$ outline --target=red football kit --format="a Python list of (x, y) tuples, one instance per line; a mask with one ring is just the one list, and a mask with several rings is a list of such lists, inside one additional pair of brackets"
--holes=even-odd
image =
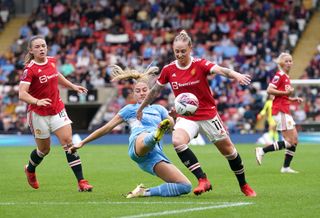
[(200, 59), (191, 57), (191, 63), (187, 66), (183, 68), (178, 65), (177, 61), (174, 61), (169, 64), (164, 66), (158, 79), (157, 82), (159, 85), (163, 86), (167, 83), (171, 83), (170, 84), (175, 96), (177, 96), (181, 93), (188, 92), (194, 94), (198, 98), (199, 102), (199, 107), (195, 114), (191, 116), (181, 116), (187, 119), (196, 121), (199, 120), (208, 120), (213, 118), (217, 115), (217, 110), (213, 96), (208, 83), (207, 78), (215, 64), (211, 62), (204, 59)]
[[(282, 112), (287, 114), (291, 114), (289, 108), (290, 104), (289, 97), (284, 95), (282, 96), (275, 96), (272, 107), (272, 115), (275, 115), (279, 113), (277, 112)], [(290, 89), (291, 85), (289, 76), (285, 73), (281, 71), (278, 71), (273, 78), (270, 84), (280, 91), (285, 91), (289, 89)]]
[(56, 59), (52, 57), (47, 57), (47, 61), (44, 63), (36, 63), (33, 59), (25, 68), (23, 74), (20, 79), (20, 82), (30, 84), (29, 90), (29, 94), (34, 97), (38, 99), (48, 98), (52, 100), (51, 105), (49, 106), (37, 106), (33, 104), (28, 105), (28, 111), (33, 111), (38, 114), (42, 116), (54, 115), (59, 113), (64, 108), (64, 104), (60, 97), (58, 86), (58, 77), (59, 73), (56, 67)]

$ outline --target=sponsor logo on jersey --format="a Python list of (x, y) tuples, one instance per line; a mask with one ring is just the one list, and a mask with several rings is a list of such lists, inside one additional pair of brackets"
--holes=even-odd
[(180, 89), (178, 88), (183, 87), (195, 85), (201, 82), (199, 81), (201, 80), (195, 80), (197, 81), (186, 82), (188, 83), (183, 83), (173, 82), (171, 83), (172, 89)]
[(45, 75), (40, 76), (39, 79), (40, 83), (45, 83), (49, 80), (53, 78), (58, 76), (57, 72), (56, 74), (53, 74), (49, 76)]

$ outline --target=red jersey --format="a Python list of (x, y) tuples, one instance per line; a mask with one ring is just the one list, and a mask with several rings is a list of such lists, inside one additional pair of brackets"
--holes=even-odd
[[(290, 89), (291, 85), (289, 76), (285, 73), (281, 71), (278, 71), (273, 78), (270, 84), (278, 90), (281, 91), (285, 91), (289, 89)], [(288, 114), (290, 114), (290, 112), (289, 108), (290, 104), (289, 97), (284, 95), (282, 96), (275, 96), (272, 106), (272, 115), (275, 115), (279, 113), (277, 112), (282, 112)]]
[(34, 97), (38, 99), (48, 98), (52, 100), (51, 105), (49, 106), (39, 106), (32, 104), (28, 105), (28, 111), (33, 111), (38, 114), (42, 116), (54, 115), (59, 113), (64, 108), (64, 104), (60, 97), (58, 86), (58, 77), (59, 73), (56, 67), (56, 59), (52, 57), (47, 57), (47, 61), (42, 64), (36, 62), (32, 60), (25, 68), (23, 74), (20, 79), (20, 83), (25, 83), (30, 84), (29, 90), (29, 94)]
[(199, 102), (199, 108), (193, 116), (181, 116), (190, 120), (207, 120), (211, 119), (216, 116), (217, 110), (215, 102), (207, 80), (207, 75), (210, 74), (212, 67), (216, 65), (211, 62), (204, 59), (200, 59), (191, 57), (191, 63), (187, 66), (183, 68), (178, 65), (177, 61), (172, 62), (168, 65), (164, 66), (158, 79), (157, 83), (162, 86), (169, 82), (173, 91), (175, 96), (179, 95), (181, 93), (188, 92), (194, 94), (198, 98)]

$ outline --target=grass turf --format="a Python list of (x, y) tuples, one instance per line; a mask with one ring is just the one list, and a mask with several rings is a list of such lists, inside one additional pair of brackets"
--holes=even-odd
[[(126, 199), (122, 195), (132, 190), (138, 183), (143, 183), (149, 187), (161, 184), (161, 180), (142, 171), (129, 158), (127, 154), (127, 146), (100, 146), (88, 145), (79, 151), (82, 160), (85, 178), (95, 187), (92, 193), (77, 193), (77, 184), (72, 172), (67, 165), (63, 150), (57, 146), (52, 146), (50, 153), (37, 169), (37, 175), (40, 185), (39, 190), (34, 190), (28, 186), (23, 169), (29, 158), (30, 153), (33, 147), (0, 147), (0, 217), (132, 217), (214, 217), (317, 217), (320, 213), (320, 183), (319, 162), (320, 146), (300, 144), (292, 163), (292, 168), (299, 171), (299, 174), (281, 174), (280, 169), (283, 162), (284, 152), (280, 151), (267, 154), (264, 159), (262, 166), (257, 166), (254, 154), (254, 145), (236, 145), (245, 165), (247, 180), (259, 195), (255, 198), (247, 198), (241, 193), (235, 178), (223, 156), (219, 154), (216, 148), (211, 145), (201, 146), (193, 146), (192, 150), (196, 153), (203, 168), (213, 184), (213, 191), (197, 196), (190, 194), (184, 196), (171, 198), (156, 197), (132, 199)], [(193, 183), (194, 188), (197, 184), (196, 179), (181, 163), (171, 146), (165, 146), (164, 151), (176, 166), (181, 169)], [(232, 203), (241, 204), (237, 206)]]

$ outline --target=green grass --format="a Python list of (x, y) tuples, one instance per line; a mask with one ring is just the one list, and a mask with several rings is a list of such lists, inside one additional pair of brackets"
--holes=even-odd
[[(94, 191), (90, 193), (77, 193), (76, 181), (66, 162), (64, 153), (60, 147), (53, 145), (51, 152), (37, 169), (37, 176), (41, 187), (37, 190), (31, 189), (27, 184), (23, 170), (23, 166), (28, 160), (32, 147), (0, 147), (0, 217), (102, 217), (136, 217), (134, 215), (166, 212), (166, 215), (155, 214), (148, 217), (268, 217), (318, 217), (320, 213), (320, 174), (319, 163), (320, 145), (299, 145), (291, 167), (301, 172), (294, 175), (283, 174), (279, 172), (283, 161), (284, 151), (267, 154), (264, 159), (262, 166), (257, 166), (254, 155), (254, 145), (238, 145), (237, 148), (243, 159), (246, 169), (247, 180), (259, 195), (255, 198), (244, 197), (240, 191), (234, 175), (230, 170), (227, 162), (212, 145), (192, 147), (209, 178), (214, 184), (213, 191), (197, 196), (190, 194), (182, 197), (168, 198), (156, 197), (133, 199), (126, 199), (121, 195), (130, 191), (138, 184), (142, 182), (148, 186), (154, 186), (162, 183), (159, 179), (141, 171), (127, 155), (127, 146), (94, 146), (90, 145), (80, 150), (85, 176), (94, 187)], [(169, 158), (191, 179), (194, 188), (198, 182), (179, 161), (172, 147), (166, 145), (165, 151)], [(223, 205), (240, 202), (251, 203), (243, 206), (219, 208)], [(193, 208), (199, 208), (199, 211), (185, 211)], [(176, 214), (169, 213), (177, 210)]]

